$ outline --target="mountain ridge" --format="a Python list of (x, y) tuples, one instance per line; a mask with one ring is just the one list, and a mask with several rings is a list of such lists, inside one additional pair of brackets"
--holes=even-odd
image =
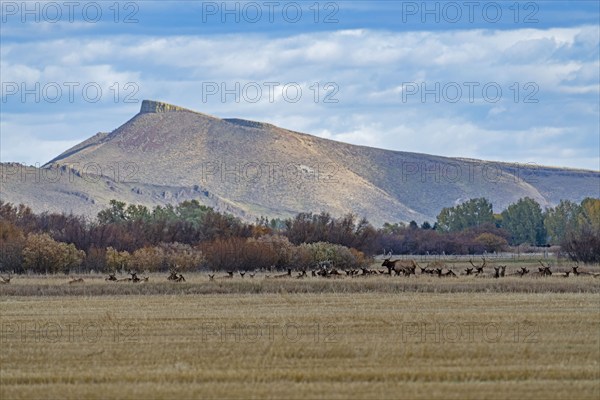
[[(52, 197), (57, 204), (40, 201), (40, 189), (30, 182), (14, 182), (15, 173), (11, 171), (7, 189), (1, 194), (4, 201), (28, 203), (36, 210), (60, 211), (67, 205), (79, 213), (93, 216), (97, 208), (81, 200), (87, 196), (99, 206), (107, 203), (107, 179), (116, 198), (150, 206), (194, 198), (206, 204), (249, 220), (262, 216), (288, 217), (300, 212), (328, 211), (337, 216), (351, 212), (366, 217), (378, 226), (386, 222), (434, 220), (441, 208), (454, 205), (473, 197), (488, 197), (498, 212), (522, 197), (532, 197), (544, 207), (554, 205), (561, 199), (579, 201), (585, 197), (600, 197), (600, 173), (594, 171), (448, 157), (354, 145), (290, 130), (267, 123), (236, 118), (220, 118), (159, 101), (144, 100), (138, 113), (110, 133), (98, 133), (60, 154), (42, 167), (40, 174), (66, 165), (88, 178), (81, 192), (83, 197), (70, 194), (68, 181), (52, 186), (45, 185), (42, 196)], [(211, 195), (210, 199), (193, 190), (194, 186)], [(134, 191), (135, 184), (145, 186), (141, 194)]]

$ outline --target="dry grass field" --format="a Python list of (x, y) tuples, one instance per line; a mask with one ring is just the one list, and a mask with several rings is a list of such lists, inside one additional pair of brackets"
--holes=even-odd
[(12, 283), (0, 286), (0, 399), (69, 398), (178, 398), (413, 399), (596, 399), (600, 396), (600, 279), (589, 276), (530, 278), (505, 277), (500, 279), (465, 277), (450, 279), (425, 276), (327, 279), (268, 279), (264, 277), (208, 280), (207, 274), (191, 274), (185, 283), (168, 283), (163, 275), (152, 275), (149, 282), (142, 284), (105, 282), (103, 277), (84, 276), (85, 283), (69, 285), (64, 277), (13, 277)]

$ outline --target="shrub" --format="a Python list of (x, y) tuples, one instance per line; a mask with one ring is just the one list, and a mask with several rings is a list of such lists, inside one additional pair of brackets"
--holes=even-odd
[(26, 245), (23, 251), (23, 259), (25, 268), (37, 273), (56, 273), (61, 272), (68, 273), (72, 269), (80, 266), (85, 257), (85, 252), (77, 249), (74, 245), (56, 241), (49, 236), (51, 235), (45, 234), (29, 234), (27, 237)]
[(485, 251), (489, 253), (502, 251), (507, 248), (508, 244), (507, 240), (499, 236), (495, 235), (491, 233), (482, 233), (473, 240), (475, 244), (481, 246), (481, 250)]

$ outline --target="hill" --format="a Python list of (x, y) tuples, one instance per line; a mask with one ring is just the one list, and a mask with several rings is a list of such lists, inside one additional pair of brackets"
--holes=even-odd
[(445, 157), (380, 149), (338, 142), (284, 129), (270, 124), (239, 119), (223, 119), (164, 103), (144, 100), (139, 113), (111, 133), (99, 133), (59, 155), (41, 168), (26, 167), (18, 164), (2, 164), (2, 201), (28, 204), (36, 211), (64, 211), (93, 216), (113, 198), (150, 206), (196, 199), (202, 203), (249, 220), (259, 216), (288, 217), (300, 212), (327, 211), (337, 216), (351, 212), (366, 217), (377, 226), (385, 222), (434, 220), (441, 208), (454, 205), (469, 198), (486, 197), (493, 203), (497, 213), (524, 196), (532, 197), (543, 206), (555, 205), (561, 198), (577, 201), (589, 196), (600, 197), (600, 172), (554, 168)]

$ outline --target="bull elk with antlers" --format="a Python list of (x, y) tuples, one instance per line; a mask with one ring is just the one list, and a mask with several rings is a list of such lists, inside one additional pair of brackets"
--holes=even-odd
[(420, 266), (413, 260), (408, 260), (404, 261), (399, 259), (392, 261), (391, 260), (392, 253), (391, 252), (388, 254), (388, 258), (384, 259), (382, 266), (387, 268), (390, 276), (394, 273), (396, 275), (404, 274), (406, 276), (410, 276), (411, 274), (415, 274), (416, 268)]
[(172, 269), (170, 270), (170, 274), (167, 278), (167, 280), (175, 282), (185, 282), (185, 279), (183, 275), (179, 273), (174, 269)]

